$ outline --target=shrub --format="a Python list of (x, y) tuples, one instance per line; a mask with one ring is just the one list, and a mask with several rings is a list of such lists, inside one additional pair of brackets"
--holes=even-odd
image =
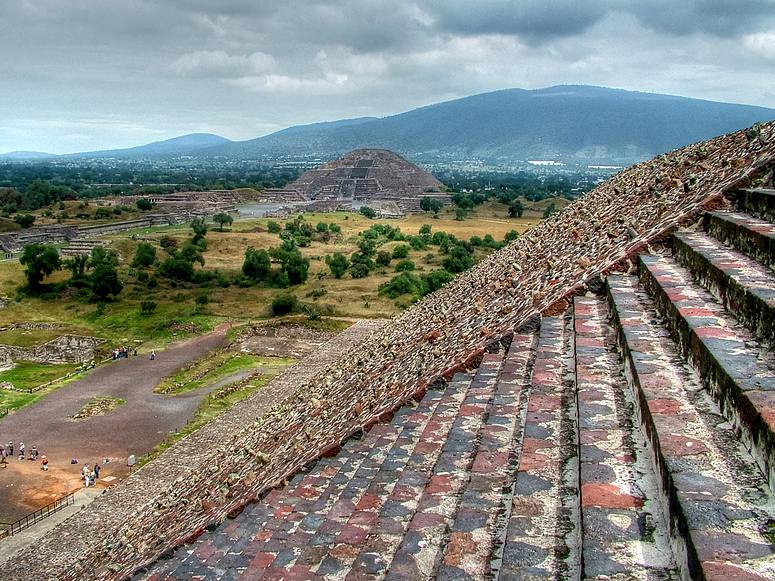
[(269, 233), (271, 233), (275, 234), (279, 233), (282, 229), (279, 223), (273, 220), (269, 220), (267, 223), (267, 229)]
[[(152, 301), (143, 301), (140, 303), (141, 311), (141, 315), (149, 315), (153, 313), (157, 307), (156, 303)], [(99, 303), (102, 304), (104, 303)]]
[(367, 277), (370, 271), (369, 267), (363, 263), (354, 263), (351, 268), (349, 272), (353, 278), (363, 278)]
[(148, 211), (152, 209), (153, 205), (150, 201), (144, 198), (143, 199), (137, 200), (136, 205), (138, 209), (139, 210), (144, 211)]
[(392, 258), (397, 259), (407, 258), (410, 248), (407, 246), (403, 245), (399, 245), (394, 248)]
[(336, 233), (342, 232), (341, 231), (341, 227), (338, 225), (334, 223), (331, 223), (329, 226), (329, 231)]
[(296, 297), (288, 293), (282, 293), (275, 297), (271, 304), (271, 310), (273, 315), (280, 316), (291, 313), (297, 308), (298, 302)]
[(410, 294), (416, 297), (424, 296), (428, 290), (427, 283), (420, 278), (407, 272), (403, 272), (388, 282), (379, 286), (379, 294), (387, 295), (390, 298), (395, 298), (404, 294)]
[(403, 259), (398, 262), (395, 268), (396, 272), (411, 271), (415, 269), (415, 263), (408, 259)]
[(364, 205), (365, 206), (361, 206), (359, 212), (366, 217), (370, 219), (372, 219), (376, 217), (376, 211), (369, 207)]
[(390, 264), (392, 257), (391, 253), (385, 250), (382, 250), (378, 252), (375, 262), (379, 266), (387, 266)]
[(151, 244), (142, 242), (139, 245), (131, 265), (135, 267), (146, 268), (152, 265), (156, 258), (156, 249)]

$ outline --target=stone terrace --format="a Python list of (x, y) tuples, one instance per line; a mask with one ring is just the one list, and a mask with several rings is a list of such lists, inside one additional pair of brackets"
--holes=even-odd
[[(775, 284), (737, 254), (719, 257), (716, 270), (733, 271), (734, 283), (690, 271), (699, 258), (675, 263), (669, 234), (681, 227), (695, 226), (706, 210), (728, 209), (726, 193), (773, 180), (773, 125), (768, 123), (757, 137), (741, 132), (684, 148), (628, 169), (379, 329), (318, 373), (299, 378), (296, 393), (263, 414), (253, 397), (179, 444), (6, 565), (3, 574), (15, 579), (121, 579), (212, 525), (223, 524), (137, 578), (166, 579), (391, 578), (607, 578), (774, 579), (770, 502), (772, 466), (772, 366), (769, 359), (768, 311), (741, 307), (752, 280), (766, 301)], [(717, 212), (703, 219), (708, 233), (726, 216), (731, 227), (717, 226), (721, 239), (741, 251), (764, 256), (772, 226), (748, 215)], [(639, 277), (607, 276), (607, 299), (579, 294), (603, 290), (600, 275), (638, 272)], [(727, 248), (708, 249), (710, 237), (696, 231), (697, 245), (710, 259)], [(304, 467), (308, 469), (256, 504), (251, 503)], [(235, 521), (223, 520), (248, 505)], [(707, 281), (707, 288), (692, 285), (694, 278)], [(367, 431), (364, 440), (347, 438)]]

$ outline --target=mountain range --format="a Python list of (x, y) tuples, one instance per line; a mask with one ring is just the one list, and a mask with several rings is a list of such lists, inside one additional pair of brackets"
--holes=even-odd
[[(280, 159), (290, 157), (316, 157), (332, 159), (355, 149), (368, 148), (389, 149), (417, 163), (477, 158), (499, 165), (516, 161), (553, 160), (569, 163), (630, 165), (679, 147), (775, 119), (775, 109), (589, 86), (557, 86), (538, 90), (509, 89), (476, 95), (424, 107), (382, 119), (370, 117), (291, 127), (263, 137), (235, 142), (212, 134), (193, 134), (129, 149), (73, 154), (66, 157), (178, 157), (248, 159)], [(30, 159), (33, 154), (16, 152), (16, 158)], [(0, 157), (8, 160), (14, 153)]]

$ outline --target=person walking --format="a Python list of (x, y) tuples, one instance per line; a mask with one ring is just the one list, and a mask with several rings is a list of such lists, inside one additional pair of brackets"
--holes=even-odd
[(42, 456), (41, 464), (41, 468), (42, 470), (47, 471), (48, 467), (48, 461), (45, 455)]
[(10, 457), (13, 457), (14, 453), (14, 445), (12, 441), (10, 441), (8, 445), (8, 449), (7, 449), (9, 458)]
[(98, 462), (95, 462), (94, 469), (95, 478), (98, 479), (99, 479), (100, 467)]
[(25, 450), (25, 446), (23, 442), (20, 443), (19, 452), (19, 460), (23, 460), (24, 458)]
[(152, 349), (150, 359), (153, 360), (155, 359), (155, 350)]
[(30, 460), (35, 461), (36, 461), (38, 456), (38, 451), (34, 444), (30, 452)]
[(5, 450), (5, 448), (0, 447), (0, 465), (2, 465), (4, 469), (5, 468), (7, 467), (7, 454)]

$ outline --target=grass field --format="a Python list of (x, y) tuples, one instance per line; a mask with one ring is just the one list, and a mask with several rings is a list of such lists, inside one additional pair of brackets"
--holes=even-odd
[[(430, 213), (414, 214), (395, 220), (371, 220), (358, 213), (304, 214), (304, 220), (314, 225), (320, 222), (339, 224), (341, 231), (327, 243), (317, 241), (299, 250), (310, 260), (309, 275), (305, 283), (284, 289), (256, 286), (245, 288), (233, 286), (204, 288), (194, 284), (160, 280), (159, 286), (152, 289), (138, 279), (138, 272), (129, 265), (141, 240), (133, 239), (131, 232), (110, 236), (110, 247), (119, 257), (119, 274), (124, 287), (117, 300), (98, 308), (97, 304), (69, 299), (44, 300), (17, 297), (17, 289), (26, 283), (23, 266), (16, 260), (0, 262), (0, 297), (6, 304), (0, 311), (0, 328), (19, 322), (55, 323), (61, 326), (53, 331), (19, 330), (0, 332), (0, 343), (28, 347), (46, 342), (65, 332), (102, 337), (108, 340), (100, 349), (107, 352), (118, 346), (137, 347), (140, 352), (163, 348), (171, 342), (191, 337), (191, 332), (169, 329), (174, 325), (192, 323), (205, 333), (220, 323), (231, 321), (255, 321), (271, 317), (270, 303), (280, 292), (290, 292), (321, 317), (313, 319), (303, 314), (294, 316), (295, 321), (320, 328), (338, 328), (352, 323), (326, 317), (365, 318), (389, 318), (413, 302), (409, 296), (392, 299), (378, 295), (378, 287), (395, 276), (396, 259), (388, 267), (377, 267), (368, 277), (356, 279), (347, 274), (340, 279), (334, 278), (324, 260), (338, 251), (348, 257), (357, 251), (358, 234), (378, 222), (385, 223), (407, 235), (417, 235), (423, 224), (429, 224), (434, 232), (442, 231), (464, 240), (489, 234), (499, 241), (512, 229), (522, 234), (540, 221), (545, 208), (553, 201), (558, 209), (568, 204), (567, 200), (557, 199), (533, 203), (525, 202), (526, 211), (520, 219), (511, 218), (505, 205), (492, 201), (470, 210), (465, 221), (456, 221), (454, 208), (444, 208), (436, 218)], [(203, 254), (206, 270), (216, 270), (228, 278), (240, 273), (247, 247), (264, 248), (281, 246), (279, 236), (266, 231), (269, 218), (238, 220), (222, 232), (216, 227), (207, 232), (207, 249)], [(415, 265), (414, 275), (441, 268), (445, 255), (440, 253), (437, 245), (421, 250), (410, 250), (408, 257)], [(48, 372), (42, 369), (23, 366), (13, 372), (13, 384), (37, 385), (65, 374), (60, 370)], [(182, 246), (193, 234), (187, 226), (140, 229), (136, 234), (154, 231), (172, 237)], [(61, 270), (46, 278), (45, 283), (68, 281), (70, 271)], [(153, 301), (157, 306), (152, 314), (140, 314), (140, 301)], [(477, 246), (473, 259), (481, 261), (491, 250)], [(397, 245), (407, 243), (394, 241), (377, 248), (392, 252)], [(169, 254), (157, 246), (157, 260), (163, 261)], [(97, 206), (92, 202), (85, 211), (93, 212)]]

